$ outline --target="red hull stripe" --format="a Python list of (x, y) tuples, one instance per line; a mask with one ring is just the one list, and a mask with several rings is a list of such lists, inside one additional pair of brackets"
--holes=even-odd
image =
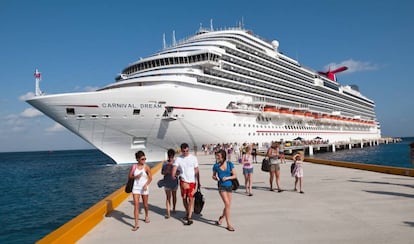
[(249, 114), (254, 115), (255, 113), (244, 112), (236, 111), (220, 110), (211, 109), (199, 108), (183, 107), (172, 106), (174, 107), (171, 107), (175, 109), (188, 110), (204, 111), (211, 112), (219, 112), (226, 113), (243, 114)]
[(82, 107), (93, 108), (97, 108), (100, 106), (96, 105), (61, 105), (59, 106), (72, 107)]
[(314, 131), (316, 132), (310, 131), (270, 131), (258, 130), (260, 131), (256, 131), (256, 133), (281, 133), (300, 134), (306, 133), (321, 134), (358, 134), (376, 134), (378, 133), (370, 132), (359, 132), (355, 131), (343, 132), (325, 131)]

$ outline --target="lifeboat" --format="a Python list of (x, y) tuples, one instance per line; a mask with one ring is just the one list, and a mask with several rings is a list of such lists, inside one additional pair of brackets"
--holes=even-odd
[(330, 115), (326, 114), (322, 114), (321, 119), (321, 120), (325, 122), (329, 122), (330, 120)]
[(281, 118), (291, 118), (293, 114), (293, 112), (288, 109), (284, 108), (280, 108), (282, 109), (279, 109), (279, 113)]
[(304, 120), (310, 121), (308, 120), (313, 120), (314, 118), (311, 112), (305, 112), (303, 116), (304, 116)]
[(316, 119), (321, 119), (321, 115), (317, 113), (312, 113), (313, 118)]
[(280, 113), (279, 115), (279, 109), (276, 107), (271, 106), (267, 106), (263, 108), (264, 116), (269, 117), (279, 117)]
[(298, 116), (304, 116), (305, 114), (305, 112), (303, 111), (298, 110), (294, 110), (293, 113), (293, 115)]

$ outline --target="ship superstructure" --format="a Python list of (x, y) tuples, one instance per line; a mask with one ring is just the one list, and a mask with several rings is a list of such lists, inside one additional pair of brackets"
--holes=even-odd
[[(74, 93), (51, 95), (39, 95), (27, 101), (32, 105), (105, 153), (119, 163), (134, 163), (134, 151), (145, 150), (149, 161), (163, 159), (167, 149), (178, 147), (183, 141), (199, 148), (203, 144), (214, 143), (255, 142), (259, 144), (281, 139), (288, 141), (298, 137), (308, 140), (318, 137), (330, 142), (369, 139), (378, 139), (381, 135), (379, 123), (376, 119), (374, 101), (364, 96), (354, 87), (340, 85), (333, 76), (304, 67), (300, 63), (278, 51), (279, 43), (275, 41), (269, 42), (242, 28), (232, 28), (223, 30), (201, 29), (192, 37), (176, 42), (151, 56), (139, 60), (127, 66), (116, 78), (115, 82), (94, 92)], [(338, 72), (347, 69), (342, 67)]]

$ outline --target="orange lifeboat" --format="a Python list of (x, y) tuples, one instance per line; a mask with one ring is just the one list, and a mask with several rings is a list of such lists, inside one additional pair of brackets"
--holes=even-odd
[(279, 112), (281, 117), (286, 117), (284, 118), (292, 117), (290, 116), (294, 113), (288, 109), (284, 108), (280, 109), (279, 108)]

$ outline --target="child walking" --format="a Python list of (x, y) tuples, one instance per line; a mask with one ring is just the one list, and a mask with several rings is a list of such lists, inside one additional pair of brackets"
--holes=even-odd
[(294, 167), (292, 173), (292, 177), (295, 177), (295, 183), (294, 190), (297, 191), (297, 185), (299, 181), (299, 193), (303, 194), (304, 193), (303, 188), (303, 165), (304, 155), (303, 151), (301, 151), (296, 153), (295, 153), (293, 157), (294, 163)]

